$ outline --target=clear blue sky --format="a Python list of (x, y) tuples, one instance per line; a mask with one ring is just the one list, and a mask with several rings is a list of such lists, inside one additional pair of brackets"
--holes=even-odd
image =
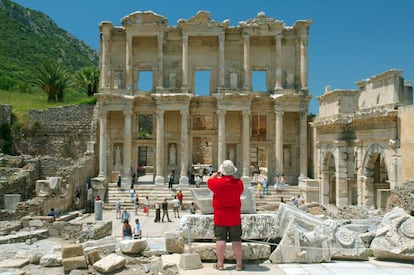
[(13, 0), (18, 4), (45, 13), (62, 28), (98, 50), (99, 31), (98, 26), (101, 21), (111, 21), (115, 26), (119, 26), (122, 17), (136, 11), (144, 11), (151, 10), (167, 18), (170, 26), (175, 26), (180, 18), (187, 19), (195, 15), (200, 10), (210, 11), (212, 19), (219, 22), (229, 18), (231, 27), (256, 16), (261, 10), (268, 16), (284, 21), (285, 25), (290, 26), (298, 20), (311, 19), (313, 23), (310, 28), (309, 45), (309, 89), (312, 99), (309, 110), (313, 113), (318, 113), (318, 103), (316, 98), (322, 94), (326, 85), (330, 85), (332, 89), (357, 89), (356, 82), (391, 69), (403, 69), (403, 78), (414, 82), (414, 0), (296, 0), (292, 1), (282, 0), (187, 0), (183, 1), (165, 0)]

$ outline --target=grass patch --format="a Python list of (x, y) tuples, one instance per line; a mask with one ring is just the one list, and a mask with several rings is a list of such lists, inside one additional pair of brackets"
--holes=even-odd
[(10, 91), (0, 90), (0, 104), (12, 105), (12, 111), (18, 121), (26, 126), (28, 120), (28, 116), (29, 110), (41, 110), (55, 107), (72, 105), (89, 104), (96, 104), (96, 97), (88, 97), (84, 92), (80, 92), (76, 90), (72, 89), (68, 89), (65, 93), (63, 102), (49, 103), (47, 101), (47, 94), (39, 89), (31, 89), (30, 92)]

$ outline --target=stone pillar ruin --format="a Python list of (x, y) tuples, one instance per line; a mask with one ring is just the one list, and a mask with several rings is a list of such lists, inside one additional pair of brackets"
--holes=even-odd
[(301, 89), (306, 90), (308, 89), (308, 53), (307, 49), (308, 39), (307, 35), (303, 34), (304, 35), (300, 35), (299, 43), (300, 45), (300, 70), (301, 74), (300, 75), (301, 85)]
[(250, 112), (248, 111), (242, 111), (243, 123), (242, 135), (243, 165), (243, 172), (242, 179), (245, 185), (246, 184), (250, 184), (251, 179), (250, 178), (250, 142), (249, 137), (250, 139), (250, 124), (249, 126), (250, 119)]
[(157, 110), (156, 115), (157, 124), (156, 133), (156, 171), (155, 184), (165, 184), (164, 177), (163, 172), (164, 174), (164, 115), (165, 111), (163, 110)]
[(187, 89), (188, 87), (188, 35), (182, 35), (182, 84), (182, 88)]
[(107, 125), (107, 112), (105, 111), (101, 111), (100, 116), (100, 140), (99, 161), (99, 176), (106, 176), (107, 172), (107, 143), (106, 139)]
[(224, 42), (225, 34), (226, 33), (223, 32), (219, 33), (219, 68), (218, 83), (219, 87), (223, 87), (224, 85)]
[(157, 88), (162, 89), (163, 87), (163, 58), (164, 60), (163, 51), (163, 43), (164, 37), (162, 33), (157, 35), (157, 41), (158, 52), (157, 67)]
[(275, 135), (275, 154), (276, 160), (275, 158), (276, 168), (276, 173), (280, 173), (279, 174), (283, 173), (283, 168), (284, 170), (283, 163), (283, 120), (284, 112), (279, 110), (275, 111), (276, 116)]
[(131, 123), (132, 111), (124, 111), (124, 136), (123, 157), (123, 169), (124, 177), (126, 178), (127, 182), (129, 182), (130, 174), (130, 170), (132, 166), (131, 162), (132, 152), (131, 143), (132, 145), (132, 127)]
[(134, 90), (133, 89), (133, 58), (132, 41), (132, 37), (127, 31), (126, 40), (126, 89), (130, 91)]
[(101, 79), (100, 81), (102, 90), (103, 89), (107, 89), (111, 87), (110, 81), (111, 63), (110, 52), (111, 42), (111, 38), (112, 24), (108, 23), (106, 23), (102, 25), (102, 34), (101, 38), (102, 40), (101, 45), (102, 49), (101, 60), (102, 65), (101, 72)]
[(225, 130), (225, 117), (226, 111), (224, 110), (219, 110), (217, 111), (218, 117), (218, 165), (222, 164), (226, 157), (226, 149)]
[(182, 110), (180, 111), (181, 117), (181, 152), (180, 156), (181, 162), (181, 174), (179, 182), (181, 184), (189, 185), (189, 180), (187, 174), (187, 170), (189, 165), (188, 160), (189, 154), (188, 143), (188, 119), (189, 111), (187, 110)]
[(305, 111), (301, 111), (300, 114), (300, 130), (299, 128), (300, 136), (300, 148), (299, 146), (300, 154), (300, 174), (299, 178), (307, 178), (308, 176), (308, 164), (307, 159), (308, 161), (307, 150), (308, 146), (307, 139), (307, 112)]
[(246, 35), (243, 35), (243, 41), (244, 45), (243, 49), (244, 65), (244, 83), (243, 88), (249, 90), (251, 89), (251, 82), (250, 75), (251, 77), (250, 66), (250, 37), (248, 34), (244, 34)]
[(347, 164), (346, 160), (347, 156), (347, 149), (346, 145), (347, 145), (345, 141), (335, 141), (336, 145), (335, 155), (336, 163), (335, 161), (336, 179), (336, 206), (341, 207), (348, 205), (348, 187)]
[(275, 37), (276, 41), (275, 46), (275, 85), (274, 89), (275, 91), (283, 89), (282, 84), (282, 71), (281, 66), (282, 50), (282, 46), (281, 39), (282, 35), (281, 34), (277, 34)]

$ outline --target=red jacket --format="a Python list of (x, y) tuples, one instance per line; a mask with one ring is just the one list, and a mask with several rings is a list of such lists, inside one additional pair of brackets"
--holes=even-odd
[(220, 178), (212, 178), (208, 179), (207, 184), (209, 189), (213, 192), (213, 196), (212, 205), (214, 212), (214, 224), (220, 226), (236, 226), (241, 225), (241, 202), (240, 197), (243, 192), (244, 188), (243, 182), (239, 179), (237, 179), (232, 176), (223, 176)]

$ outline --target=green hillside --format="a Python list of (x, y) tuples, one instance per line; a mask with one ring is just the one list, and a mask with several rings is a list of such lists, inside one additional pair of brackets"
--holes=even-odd
[(64, 65), (71, 73), (85, 67), (98, 65), (98, 56), (96, 51), (81, 41), (57, 26), (48, 16), (42, 13), (31, 9), (25, 8), (9, 0), (0, 0), (0, 82), (9, 81), (15, 82), (20, 81), (24, 82), (32, 73), (36, 65), (40, 64), (46, 61), (56, 61)]

